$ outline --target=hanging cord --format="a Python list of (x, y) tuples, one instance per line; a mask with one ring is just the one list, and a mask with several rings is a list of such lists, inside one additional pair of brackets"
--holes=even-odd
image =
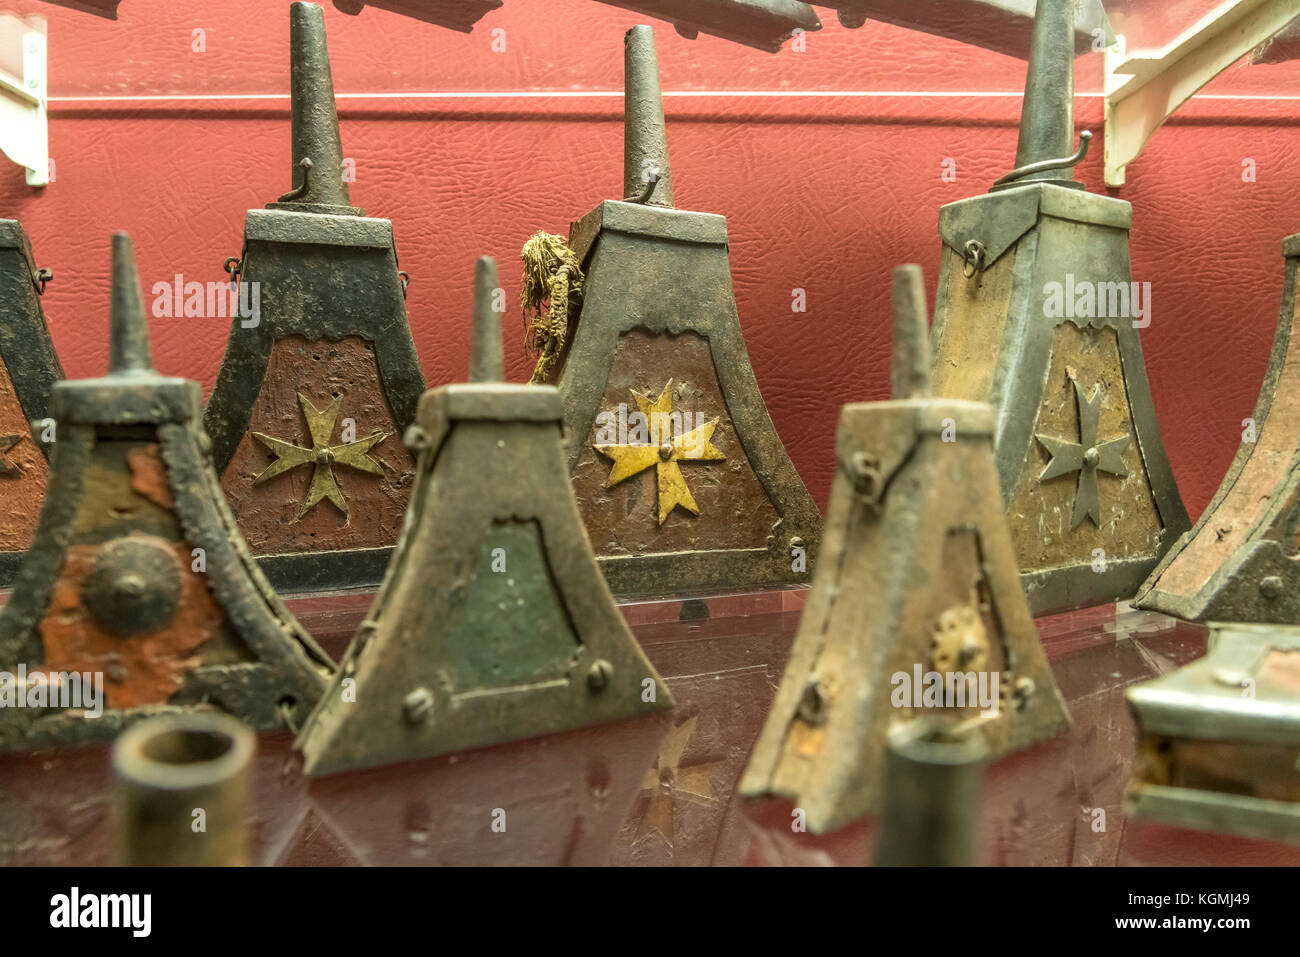
[[(526, 242), (521, 252), (524, 269), (521, 303), (526, 336), (525, 349), (528, 354), (537, 356), (536, 366), (530, 381), (534, 384), (548, 382), (565, 345), (571, 314), (575, 316), (582, 303), (584, 278), (578, 257), (567, 245), (564, 237), (539, 230)], [(549, 303), (548, 309), (543, 310), (543, 303)]]

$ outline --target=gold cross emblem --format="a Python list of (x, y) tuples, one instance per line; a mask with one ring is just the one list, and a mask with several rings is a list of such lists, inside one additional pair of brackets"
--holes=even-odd
[(316, 409), (306, 397), (299, 393), (298, 398), (307, 425), (311, 448), (305, 448), (256, 432), (250, 433), (278, 458), (252, 480), (255, 486), (303, 465), (313, 465), (313, 473), (307, 496), (297, 515), (298, 521), (320, 501), (328, 499), (347, 517), (348, 506), (334, 475), (334, 466), (343, 466), (372, 474), (383, 474), (382, 465), (368, 454), (371, 449), (388, 437), (389, 433), (376, 432), (366, 438), (334, 446), (329, 445), (341, 405), (342, 395), (336, 396), (324, 412)]
[(699, 509), (687, 484), (679, 465), (680, 461), (710, 461), (723, 460), (727, 457), (712, 444), (711, 439), (720, 419), (716, 418), (689, 431), (672, 436), (672, 382), (671, 378), (656, 400), (633, 390), (633, 395), (640, 411), (647, 421), (650, 442), (638, 444), (595, 445), (596, 450), (614, 462), (605, 485), (611, 487), (655, 464), (657, 471), (659, 524), (663, 523), (670, 512), (678, 505), (697, 516)]

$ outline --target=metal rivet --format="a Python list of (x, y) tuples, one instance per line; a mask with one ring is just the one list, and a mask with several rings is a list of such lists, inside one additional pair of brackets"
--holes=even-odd
[(813, 725), (820, 725), (826, 722), (828, 715), (829, 697), (825, 685), (814, 677), (806, 684), (799, 706), (798, 713), (800, 718), (807, 723)]
[(599, 691), (606, 687), (612, 677), (613, 669), (612, 665), (605, 659), (599, 659), (590, 666), (587, 678), (590, 689), (594, 691)]
[(421, 687), (407, 694), (403, 702), (403, 716), (408, 724), (417, 725), (427, 721), (432, 714), (434, 703), (433, 694), (426, 687)]
[(1030, 678), (1026, 676), (1016, 680), (1014, 688), (1013, 697), (1016, 710), (1021, 712), (1025, 708), (1036, 689), (1034, 681)]
[(1281, 596), (1283, 592), (1283, 582), (1281, 578), (1277, 576), (1267, 576), (1261, 580), (1259, 587), (1260, 594), (1266, 599), (1272, 600)]

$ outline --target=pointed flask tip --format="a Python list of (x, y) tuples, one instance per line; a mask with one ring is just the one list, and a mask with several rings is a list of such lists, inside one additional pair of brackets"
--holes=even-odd
[(324, 11), (317, 3), (293, 2), (290, 12), (290, 57), (293, 190), (280, 198), (279, 203), (350, 208), (349, 189), (343, 178), (343, 157), (326, 34)]
[(894, 269), (892, 293), (893, 328), (893, 347), (891, 369), (892, 396), (896, 399), (924, 398), (930, 394), (929, 370), (930, 358), (926, 304), (922, 270), (917, 264), (900, 265)]
[(495, 308), (498, 302), (504, 303), (505, 297), (500, 291), (496, 260), (491, 257), (480, 257), (476, 263), (472, 334), (470, 353), (469, 382), (478, 383), (504, 382), (504, 361), (500, 313)]
[(640, 25), (631, 28), (625, 36), (625, 121), (624, 144), (624, 198), (629, 201), (668, 207), (675, 206), (668, 153), (654, 32), (650, 26)]
[(152, 371), (152, 367), (147, 325), (143, 308), (140, 286), (131, 241), (127, 233), (119, 232), (112, 237), (112, 283), (110, 325), (110, 349), (109, 372), (115, 374)]
[[(1071, 157), (1074, 153), (1074, 72), (1075, 0), (1038, 0), (1036, 9), (1015, 164), (1016, 169)], [(1016, 177), (1016, 185), (1037, 181), (1073, 182), (1071, 167), (1062, 166)]]

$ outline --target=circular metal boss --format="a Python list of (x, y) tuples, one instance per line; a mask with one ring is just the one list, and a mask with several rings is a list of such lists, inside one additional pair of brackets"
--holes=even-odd
[(139, 536), (112, 540), (100, 547), (92, 569), (82, 587), (81, 598), (99, 626), (110, 633), (123, 636), (155, 631), (169, 623), (176, 613), (182, 590), (181, 570), (177, 557), (168, 545), (159, 539)]

